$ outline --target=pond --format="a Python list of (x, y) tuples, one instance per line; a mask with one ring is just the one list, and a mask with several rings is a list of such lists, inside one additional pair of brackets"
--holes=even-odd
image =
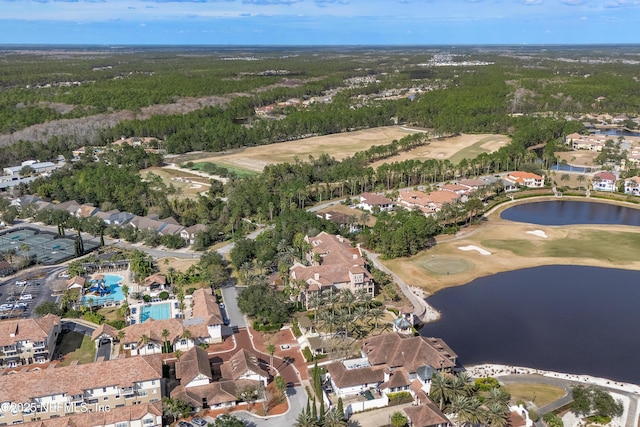
[(556, 200), (552, 201), (533, 202), (516, 205), (505, 210), (500, 214), (501, 219), (543, 225), (601, 224), (611, 224), (640, 226), (640, 209), (605, 203), (567, 200)]
[(586, 374), (625, 382), (640, 383), (640, 367), (637, 356), (640, 352), (640, 342), (637, 338), (637, 328), (640, 323), (640, 272), (615, 269), (573, 266), (545, 266), (531, 269), (518, 270), (478, 279), (464, 286), (445, 289), (429, 298), (429, 303), (442, 313), (441, 319), (422, 328), (421, 335), (442, 337), (460, 357), (459, 362), (465, 365), (492, 363), (535, 368), (577, 374)]

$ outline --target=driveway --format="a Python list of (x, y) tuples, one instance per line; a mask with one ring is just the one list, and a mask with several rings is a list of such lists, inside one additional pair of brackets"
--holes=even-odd
[(226, 287), (222, 287), (221, 290), (225, 306), (224, 310), (230, 322), (229, 327), (234, 328), (243, 328), (247, 327), (244, 316), (240, 311), (237, 304), (237, 300), (239, 291), (235, 286), (228, 286)]
[(307, 396), (303, 386), (299, 386), (295, 387), (288, 387), (286, 391), (289, 404), (289, 409), (285, 414), (271, 417), (258, 417), (245, 411), (232, 412), (234, 416), (245, 421), (247, 426), (252, 427), (271, 427), (294, 426), (296, 423), (296, 419), (299, 413), (301, 413), (306, 406), (307, 400)]

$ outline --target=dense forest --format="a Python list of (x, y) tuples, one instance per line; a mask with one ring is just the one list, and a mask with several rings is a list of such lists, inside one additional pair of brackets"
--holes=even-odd
[[(0, 51), (0, 131), (12, 145), (0, 148), (0, 164), (6, 166), (30, 159), (55, 160), (60, 156), (70, 159), (72, 150), (81, 146), (104, 146), (122, 137), (154, 137), (155, 147), (174, 155), (194, 151), (218, 151), (395, 124), (423, 127), (430, 132), (371, 148), (339, 161), (327, 155), (268, 166), (260, 176), (233, 177), (224, 187), (217, 184), (196, 199), (172, 198), (173, 189), (157, 179), (141, 180), (139, 170), (162, 163), (162, 155), (147, 153), (139, 147), (104, 151), (97, 162), (87, 156), (18, 190), (55, 200), (75, 200), (139, 214), (157, 213), (160, 217), (172, 216), (183, 225), (206, 224), (210, 229), (202, 245), (240, 236), (253, 227), (250, 222), (278, 224), (273, 239), (292, 243), (296, 234), (327, 229), (337, 232), (334, 225), (296, 211), (327, 199), (350, 197), (364, 191), (388, 191), (420, 185), (429, 186), (458, 177), (472, 177), (516, 169), (541, 171), (557, 161), (553, 152), (562, 149), (562, 136), (585, 129), (578, 116), (605, 111), (634, 117), (638, 112), (637, 67), (633, 59), (639, 52), (613, 52), (606, 61), (592, 62), (593, 50), (560, 51), (518, 48), (482, 49), (471, 47), (457, 50), (445, 66), (432, 66), (436, 51), (417, 48), (396, 49), (248, 50), (241, 52), (199, 48), (179, 52), (161, 49), (89, 50), (27, 53)], [(364, 243), (390, 257), (411, 254), (430, 244), (431, 237), (455, 222), (466, 222), (477, 209), (471, 206), (444, 210), (434, 222), (409, 213), (379, 218), (385, 233), (368, 229), (360, 238)], [(427, 138), (460, 133), (503, 133), (513, 141), (496, 152), (453, 164), (447, 160), (412, 160), (388, 163), (374, 170), (371, 163), (425, 143)], [(276, 251), (273, 245), (259, 241), (242, 246), (251, 257), (266, 260)], [(272, 117), (257, 116), (255, 108), (284, 102)], [(298, 229), (290, 231), (291, 215), (298, 215)], [(121, 235), (123, 231), (111, 229), (107, 233)], [(124, 232), (128, 240), (140, 238)]]

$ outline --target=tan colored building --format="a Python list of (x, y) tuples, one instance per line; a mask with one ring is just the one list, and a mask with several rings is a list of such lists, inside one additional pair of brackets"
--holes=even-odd
[(74, 364), (64, 367), (58, 367), (52, 363), (47, 369), (24, 368), (4, 373), (0, 381), (0, 405), (11, 409), (0, 412), (0, 424), (8, 425), (68, 416), (73, 416), (88, 412), (108, 412), (113, 409), (162, 401), (162, 358), (160, 354), (141, 358), (118, 359), (107, 361), (100, 360), (94, 363), (80, 366)]
[(534, 173), (519, 171), (515, 171), (508, 174), (505, 179), (510, 182), (526, 187), (533, 188), (540, 188), (544, 186), (544, 176), (541, 176)]
[(16, 367), (20, 365), (35, 363), (43, 363), (49, 360), (55, 348), (55, 344), (61, 329), (61, 318), (52, 314), (49, 314), (41, 318), (31, 319), (5, 320), (0, 322), (0, 348), (2, 351), (0, 354), (0, 367)]
[(307, 256), (311, 265), (306, 266), (296, 262), (290, 269), (290, 277), (292, 281), (304, 282), (305, 286), (301, 291), (300, 297), (303, 303), (307, 306), (310, 295), (314, 293), (334, 292), (343, 289), (349, 289), (352, 293), (365, 292), (374, 296), (374, 281), (366, 266), (366, 262), (359, 247), (352, 246), (349, 240), (341, 236), (331, 235), (323, 231), (316, 236), (312, 237), (306, 236), (305, 240), (311, 245), (311, 250)]
[(162, 427), (162, 402), (153, 402), (155, 403), (142, 404), (117, 408), (112, 408), (108, 411), (92, 412), (82, 412), (75, 415), (30, 422), (21, 425), (25, 427)]
[(180, 385), (171, 391), (171, 398), (180, 399), (193, 405), (196, 409), (230, 407), (235, 406), (239, 400), (261, 400), (259, 391), (265, 387), (270, 376), (266, 371), (260, 368), (256, 357), (244, 349), (240, 350), (220, 366), (219, 380), (213, 381), (214, 376), (206, 350), (199, 347), (194, 347), (182, 356), (176, 364), (176, 378), (180, 380)]

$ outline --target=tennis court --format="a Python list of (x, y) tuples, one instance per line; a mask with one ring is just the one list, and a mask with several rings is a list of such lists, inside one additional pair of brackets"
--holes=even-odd
[[(12, 250), (18, 256), (35, 258), (36, 262), (48, 265), (53, 265), (75, 257), (75, 238), (60, 237), (56, 233), (27, 228), (20, 228), (0, 234), (0, 252), (4, 253)], [(83, 239), (85, 252), (91, 251), (99, 247), (99, 242), (91, 240)]]

